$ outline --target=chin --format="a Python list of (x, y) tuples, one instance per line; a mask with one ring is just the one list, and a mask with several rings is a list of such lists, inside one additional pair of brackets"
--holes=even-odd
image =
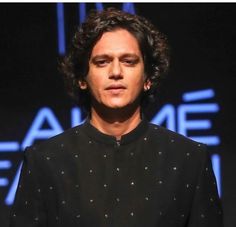
[(128, 103), (120, 102), (110, 102), (108, 103), (104, 103), (105, 106), (112, 109), (119, 109), (123, 108), (128, 105)]
[(134, 107), (135, 106), (134, 103), (108, 103), (110, 104), (106, 105), (107, 108), (121, 110), (119, 109), (124, 109), (129, 108), (133, 106)]
[(108, 105), (107, 107), (110, 109), (121, 109), (126, 107), (126, 105)]
[(104, 107), (108, 109), (114, 109), (119, 110), (129, 108), (133, 108), (137, 107), (138, 103), (137, 101), (139, 100), (123, 100), (119, 99), (121, 100), (115, 99), (117, 100), (107, 100), (105, 101), (104, 99), (103, 103), (101, 100), (100, 104)]

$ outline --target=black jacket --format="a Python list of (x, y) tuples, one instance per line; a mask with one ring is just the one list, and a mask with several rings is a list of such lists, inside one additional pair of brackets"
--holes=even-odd
[(28, 148), (25, 152), (25, 157), (15, 201), (11, 214), (10, 227), (71, 227), (75, 226), (82, 227), (203, 227), (222, 227), (222, 214), (211, 164), (205, 145), (197, 143), (175, 133), (158, 126), (149, 123), (143, 120), (133, 131), (125, 135), (118, 141), (113, 137), (100, 132), (86, 121), (83, 125), (71, 129), (38, 145)]

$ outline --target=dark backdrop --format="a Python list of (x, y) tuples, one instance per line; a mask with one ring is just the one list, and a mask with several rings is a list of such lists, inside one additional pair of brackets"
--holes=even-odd
[[(221, 162), (221, 195), (226, 227), (236, 227), (236, 182), (235, 178), (236, 168), (236, 151), (233, 145), (235, 138), (235, 109), (236, 97), (233, 91), (236, 83), (236, 72), (235, 68), (236, 54), (235, 50), (236, 44), (236, 4), (209, 3), (211, 4), (194, 3), (183, 4), (177, 3), (159, 4), (155, 3), (134, 3), (135, 12), (148, 18), (168, 36), (172, 51), (171, 69), (168, 77), (164, 80), (160, 89), (158, 102), (154, 108), (150, 109), (148, 116), (150, 120), (155, 116), (156, 112), (168, 103), (177, 109), (182, 102), (182, 94), (187, 92), (211, 89), (214, 93), (214, 97), (205, 102), (217, 103), (219, 111), (211, 116), (212, 128), (205, 133), (204, 129), (201, 133), (216, 135), (221, 139), (218, 145), (210, 146), (210, 153), (219, 155)], [(13, 184), (16, 172), (22, 157), (22, 145), (32, 124), (42, 108), (49, 107), (63, 129), (71, 127), (71, 110), (75, 105), (67, 96), (64, 87), (62, 77), (57, 71), (59, 58), (58, 49), (57, 4), (12, 4), (0, 4), (0, 142), (0, 227), (6, 227), (8, 222), (8, 215), (10, 207), (6, 205), (6, 199)], [(65, 34), (65, 43), (67, 48), (75, 27), (80, 21), (79, 4), (64, 4)], [(115, 6), (122, 9), (123, 3), (111, 4), (105, 3), (102, 7)], [(46, 120), (41, 129), (46, 129), (52, 127)], [(95, 8), (95, 4), (87, 4), (87, 10)], [(207, 118), (206, 114), (202, 114), (200, 117)], [(7, 141), (7, 147), (3, 148)]]

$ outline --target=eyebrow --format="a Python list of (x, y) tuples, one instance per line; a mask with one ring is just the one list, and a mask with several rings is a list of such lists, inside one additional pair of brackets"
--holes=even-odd
[(102, 54), (100, 55), (96, 55), (91, 58), (90, 61), (93, 62), (99, 59), (110, 58), (112, 57), (106, 54)]
[[(99, 59), (107, 58), (109, 59), (113, 58), (111, 55), (107, 54), (102, 54), (100, 55), (96, 55), (91, 58), (92, 63), (93, 62)], [(124, 53), (126, 54), (122, 54), (119, 58), (124, 58), (128, 57), (132, 58), (141, 59), (139, 58), (141, 57), (136, 54), (128, 53)]]

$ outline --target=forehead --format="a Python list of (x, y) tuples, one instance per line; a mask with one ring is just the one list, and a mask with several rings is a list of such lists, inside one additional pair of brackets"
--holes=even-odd
[(105, 32), (97, 42), (94, 47), (93, 47), (91, 56), (105, 54), (133, 54), (140, 55), (141, 57), (141, 53), (137, 39), (128, 31), (124, 29), (119, 29), (109, 32)]

